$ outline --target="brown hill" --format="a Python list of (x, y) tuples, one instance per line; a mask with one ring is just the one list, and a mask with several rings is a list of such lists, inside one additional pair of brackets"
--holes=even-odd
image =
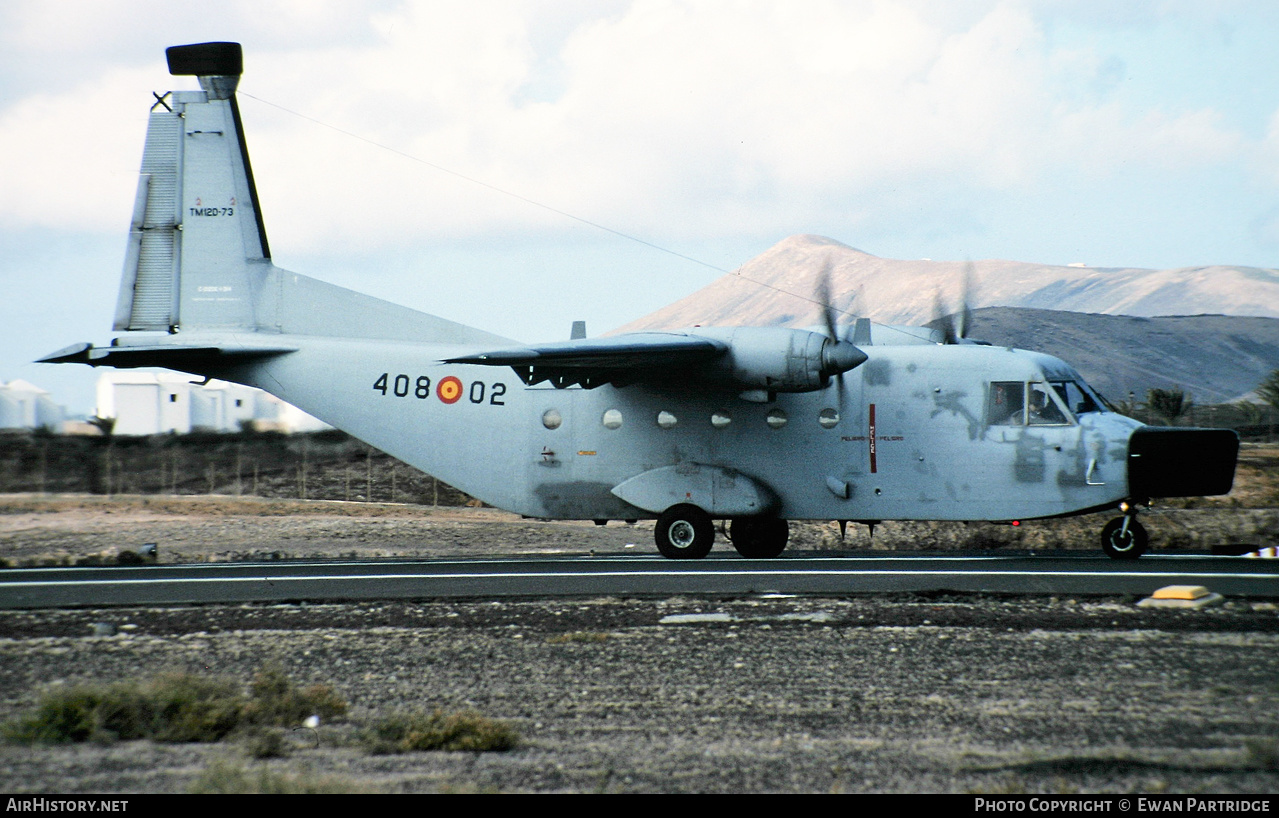
[(903, 260), (880, 258), (822, 236), (796, 235), (785, 240), (694, 294), (616, 330), (620, 332), (702, 325), (814, 325), (821, 319), (813, 296), (822, 267), (829, 267), (833, 300), (837, 309), (884, 323), (922, 324), (936, 317), (936, 298), (957, 306), (966, 271), (972, 271), (972, 307), (1007, 306), (1102, 314), (1142, 316), (1218, 314), (1279, 318), (1279, 270), (1220, 266), (1160, 270), (1048, 265), (1003, 260), (961, 261)]
[(1250, 393), (1271, 370), (1279, 369), (1279, 271), (1237, 267), (1178, 268), (1173, 270), (1105, 269), (991, 260), (970, 263), (882, 259), (819, 235), (794, 235), (699, 291), (617, 330), (623, 332), (705, 325), (812, 326), (822, 323), (816, 291), (823, 267), (829, 270), (833, 303), (845, 322), (862, 315), (882, 323), (925, 324), (937, 318), (939, 301), (951, 309), (959, 305), (966, 275), (971, 279), (969, 298), (975, 310), (971, 336), (998, 344), (1047, 352), (1074, 364), (1091, 383), (1117, 401), (1133, 393), (1140, 401), (1151, 388), (1182, 388), (1200, 404), (1228, 402)]
[(1200, 405), (1232, 402), (1255, 389), (1264, 377), (1279, 367), (1279, 319), (1216, 315), (1178, 316), (1149, 318), (1013, 308), (975, 309), (970, 337), (1000, 345), (1046, 352), (1073, 364), (1093, 386), (1114, 401), (1127, 400), (1131, 392), (1140, 402), (1151, 388), (1184, 390)]

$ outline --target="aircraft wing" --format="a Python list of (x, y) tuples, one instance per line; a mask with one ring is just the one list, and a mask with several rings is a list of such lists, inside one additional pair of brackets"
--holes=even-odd
[(497, 350), (446, 359), (444, 363), (461, 363), (510, 367), (528, 386), (547, 380), (558, 388), (578, 385), (590, 389), (609, 383), (618, 386), (649, 380), (676, 380), (696, 373), (706, 363), (727, 354), (730, 345), (713, 339), (678, 333), (635, 333), (620, 336), (579, 340)]

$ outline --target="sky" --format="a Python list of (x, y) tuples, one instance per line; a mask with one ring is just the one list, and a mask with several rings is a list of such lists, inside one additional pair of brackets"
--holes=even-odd
[(196, 4), (118, 0), (5, 0), (0, 18), (0, 382), (22, 378), (47, 389), (74, 414), (93, 414), (93, 369), (30, 362), (75, 341), (108, 342), (151, 93), (196, 88), (194, 78), (167, 75), (165, 46), (230, 39), (245, 47), (240, 104), (274, 261), (279, 266), (521, 340), (564, 340), (578, 318), (597, 335), (682, 298), (797, 232), (822, 234), (878, 256), (1165, 268), (1221, 264), (1279, 268), (1279, 4), (1271, 2), (990, 0), (752, 2), (748, 0), (510, 0), (506, 2), (350, 2), (254, 0)]

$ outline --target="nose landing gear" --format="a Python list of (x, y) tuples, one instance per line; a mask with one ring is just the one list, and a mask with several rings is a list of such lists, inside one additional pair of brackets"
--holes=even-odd
[(1127, 560), (1135, 560), (1145, 553), (1148, 547), (1149, 539), (1147, 531), (1136, 519), (1136, 506), (1125, 503), (1119, 507), (1125, 512), (1123, 517), (1115, 518), (1104, 527), (1101, 534), (1101, 543), (1103, 551), (1112, 559)]

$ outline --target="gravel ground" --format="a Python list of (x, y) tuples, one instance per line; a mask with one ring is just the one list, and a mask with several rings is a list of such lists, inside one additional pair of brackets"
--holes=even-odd
[[(302, 786), (397, 792), (1077, 792), (1268, 793), (1279, 791), (1279, 611), (1273, 603), (1241, 600), (1198, 611), (1139, 610), (1134, 599), (1004, 598), (940, 595), (850, 598), (616, 599), (221, 606), (0, 613), (0, 720), (28, 712), (48, 686), (145, 678), (176, 669), (245, 682), (266, 662), (277, 661), (299, 684), (328, 683), (352, 704), (345, 721), (287, 733), (288, 756), (252, 760), (242, 740), (176, 746), (149, 742), (37, 747), (0, 744), (0, 792), (186, 792), (210, 775), (276, 773)], [(284, 516), (288, 510), (264, 505), (252, 514), (69, 502), (65, 509), (10, 507), (0, 518), (0, 554), (13, 561), (104, 554), (134, 542), (160, 541), (162, 559), (223, 559), (247, 555), (365, 554), (546, 553), (652, 548), (650, 528), (542, 523), (482, 509), (339, 511)], [(355, 741), (357, 730), (382, 715), (409, 708), (472, 709), (515, 726), (523, 741), (510, 752), (370, 755)], [(827, 533), (801, 531), (799, 547), (820, 547)], [(94, 622), (114, 623), (117, 635), (92, 636)]]

